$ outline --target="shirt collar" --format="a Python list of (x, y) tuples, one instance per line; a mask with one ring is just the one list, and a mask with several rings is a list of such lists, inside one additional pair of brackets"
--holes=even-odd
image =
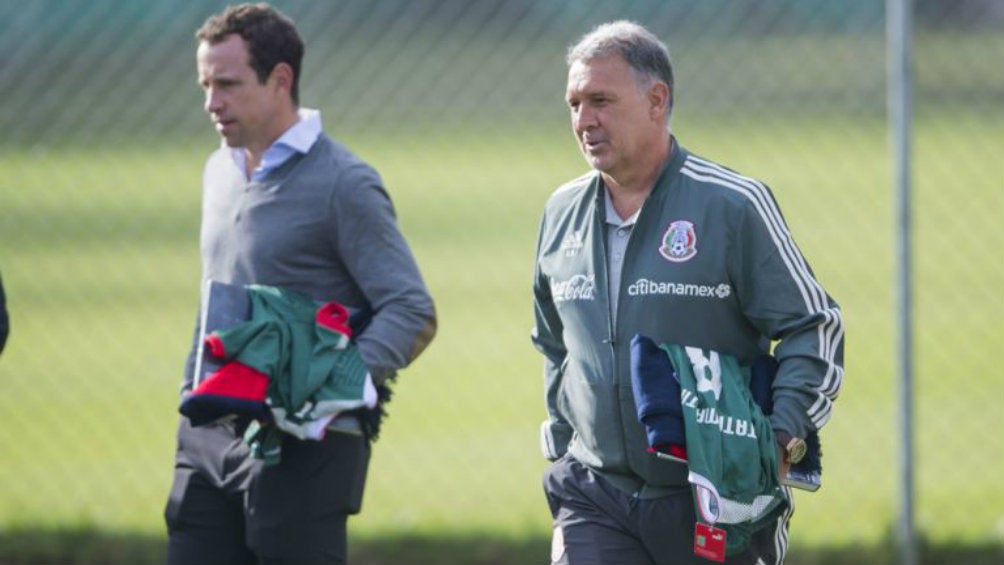
[(273, 146), (280, 145), (284, 145), (300, 153), (307, 153), (322, 131), (320, 113), (317, 109), (301, 108), (298, 110), (299, 120), (274, 142)]
[[(314, 109), (300, 108), (298, 112), (299, 120), (284, 132), (263, 154), (261, 164), (252, 174), (252, 178), (258, 178), (280, 166), (296, 153), (307, 153), (322, 131), (320, 112)], [(244, 148), (231, 148), (231, 156), (241, 171), (246, 170), (246, 154)]]
[(640, 209), (635, 212), (632, 216), (625, 220), (622, 220), (614, 208), (609, 191), (606, 187), (603, 187), (604, 200), (605, 204), (605, 223), (618, 227), (632, 226), (635, 224), (640, 213)]

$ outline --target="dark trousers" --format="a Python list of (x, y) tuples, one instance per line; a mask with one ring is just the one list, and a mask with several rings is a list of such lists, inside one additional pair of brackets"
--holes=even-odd
[(369, 443), (360, 435), (332, 431), (321, 441), (301, 441), (291, 436), (284, 437), (280, 463), (268, 466), (250, 457), (248, 449), (233, 423), (220, 423), (197, 427), (190, 426), (186, 418), (182, 418), (178, 431), (178, 442), (173, 483), (165, 512), (168, 536), (168, 565), (216, 565), (345, 564), (347, 550), (346, 533), (347, 517), (360, 511), (370, 451)]
[[(640, 498), (617, 488), (587, 466), (567, 455), (551, 465), (545, 473), (544, 488), (553, 518), (552, 563), (556, 565), (709, 565), (714, 563), (694, 555), (694, 532), (697, 519), (690, 487), (681, 487), (678, 492), (655, 498)], [(781, 564), (787, 545), (787, 514), (773, 527), (766, 527), (755, 533), (746, 552), (726, 559), (727, 565)]]

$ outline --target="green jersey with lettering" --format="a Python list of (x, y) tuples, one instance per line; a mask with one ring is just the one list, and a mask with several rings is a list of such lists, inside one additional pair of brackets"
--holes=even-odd
[(699, 520), (726, 530), (726, 553), (731, 555), (745, 551), (752, 533), (771, 523), (788, 508), (788, 498), (778, 479), (778, 453), (770, 423), (756, 404), (749, 390), (749, 367), (742, 367), (734, 357), (703, 349), (672, 344), (659, 346), (669, 357), (679, 377), (690, 480), (693, 486)]

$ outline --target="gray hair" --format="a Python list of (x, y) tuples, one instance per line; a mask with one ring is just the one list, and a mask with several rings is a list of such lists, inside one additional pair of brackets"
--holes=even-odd
[(638, 75), (640, 84), (646, 87), (657, 81), (665, 83), (671, 92), (667, 116), (671, 113), (675, 94), (673, 74), (670, 56), (667, 46), (648, 30), (635, 22), (621, 20), (599, 25), (580, 39), (577, 43), (569, 48), (566, 59), (569, 66), (576, 62), (586, 62), (599, 58), (615, 55), (620, 56)]

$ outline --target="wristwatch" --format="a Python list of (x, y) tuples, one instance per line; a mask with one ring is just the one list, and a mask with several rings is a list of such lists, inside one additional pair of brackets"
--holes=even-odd
[(777, 442), (785, 451), (789, 463), (796, 464), (802, 460), (806, 454), (807, 447), (804, 439), (800, 438), (794, 437), (787, 433), (779, 431), (775, 433)]

